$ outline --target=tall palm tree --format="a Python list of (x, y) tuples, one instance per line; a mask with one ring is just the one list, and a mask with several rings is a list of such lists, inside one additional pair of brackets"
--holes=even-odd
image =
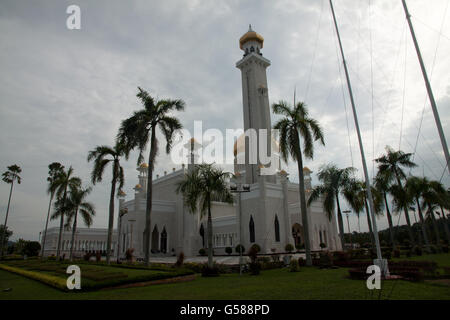
[(4, 248), (4, 242), (5, 236), (7, 232), (7, 222), (9, 213), (10, 205), (14, 182), (15, 180), (19, 184), (21, 183), (21, 179), (20, 174), (23, 170), (18, 166), (14, 164), (15, 165), (8, 166), (6, 171), (2, 174), (2, 180), (7, 183), (11, 185), (10, 190), (7, 208), (4, 225), (3, 224), (4, 230), (2, 234), (0, 245), (0, 259), (3, 258)]
[(430, 244), (427, 231), (425, 222), (422, 211), (422, 206), (420, 200), (429, 187), (429, 182), (427, 178), (423, 177), (423, 178), (413, 176), (408, 178), (405, 185), (406, 191), (409, 195), (410, 199), (414, 199), (416, 203), (418, 210), (419, 217), (421, 225), (422, 233), (425, 244), (428, 247)]
[[(72, 189), (81, 186), (81, 179), (72, 175), (74, 171), (71, 165), (68, 170), (62, 170), (58, 176), (55, 182), (56, 194), (58, 201), (60, 205), (65, 206), (69, 186)], [(64, 214), (59, 215), (60, 221), (58, 241), (57, 248), (57, 259), (60, 260), (60, 256), (62, 240), (62, 236), (64, 224)], [(51, 219), (57, 218), (52, 216)]]
[(201, 164), (196, 166), (186, 174), (184, 179), (177, 185), (177, 193), (182, 192), (185, 204), (190, 208), (191, 213), (195, 213), (199, 210), (202, 217), (207, 213), (208, 259), (208, 265), (211, 269), (213, 266), (213, 245), (212, 241), (213, 237), (211, 207), (211, 201), (217, 201), (229, 203), (233, 203), (233, 197), (227, 185), (227, 180), (231, 175), (230, 173), (224, 172), (219, 168), (217, 168), (211, 164)]
[(160, 100), (156, 100), (144, 90), (138, 87), (139, 91), (137, 95), (144, 107), (144, 108), (136, 112), (129, 118), (122, 121), (117, 137), (118, 142), (126, 147), (126, 155), (128, 155), (129, 151), (135, 148), (139, 149), (138, 166), (143, 160), (143, 152), (150, 139), (150, 149), (148, 159), (149, 169), (147, 187), (146, 220), (144, 237), (145, 263), (149, 266), (150, 252), (150, 233), (151, 221), (152, 199), (152, 180), (155, 160), (158, 150), (158, 141), (156, 135), (156, 128), (160, 128), (166, 140), (166, 153), (170, 152), (172, 145), (174, 132), (182, 128), (180, 121), (175, 117), (171, 116), (170, 112), (174, 110), (180, 111), (184, 110), (185, 104), (183, 100), (174, 100), (170, 99)]
[(302, 222), (304, 230), (304, 238), (306, 257), (306, 265), (312, 266), (310, 241), (309, 236), (309, 225), (308, 221), (303, 170), (303, 160), (300, 136), (303, 140), (303, 153), (306, 158), (312, 159), (314, 152), (314, 141), (318, 141), (323, 145), (325, 144), (322, 129), (317, 121), (310, 117), (305, 103), (299, 101), (292, 109), (287, 102), (281, 101), (272, 105), (274, 114), (285, 116), (276, 122), (274, 129), (280, 130), (280, 152), (283, 159), (286, 163), (290, 155), (297, 163), (299, 178), (299, 185), (300, 205), (302, 218)]
[(342, 169), (333, 164), (329, 164), (320, 168), (318, 174), (318, 178), (323, 184), (315, 187), (314, 187), (308, 200), (307, 205), (310, 206), (313, 201), (317, 200), (320, 196), (324, 196), (323, 206), (330, 221), (337, 206), (337, 211), (339, 230), (342, 249), (345, 250), (344, 227), (342, 214), (339, 199), (340, 193), (344, 194), (345, 187), (347, 186), (351, 179), (351, 175), (356, 169), (352, 167), (349, 167)]
[(124, 183), (124, 172), (123, 168), (120, 164), (120, 158), (123, 156), (127, 157), (124, 146), (117, 142), (113, 148), (105, 145), (98, 146), (93, 150), (89, 152), (87, 160), (89, 161), (94, 160), (94, 166), (91, 175), (91, 180), (94, 185), (98, 182), (102, 181), (104, 169), (111, 161), (112, 165), (112, 173), (111, 188), (109, 206), (109, 219), (108, 226), (107, 247), (106, 258), (107, 264), (110, 264), (111, 251), (112, 245), (112, 238), (114, 218), (114, 206), (116, 185), (118, 185), (118, 191), (122, 190)]
[(59, 216), (67, 215), (66, 228), (69, 229), (71, 224), (72, 232), (71, 240), (70, 245), (70, 261), (74, 260), (73, 259), (73, 252), (75, 245), (75, 237), (77, 225), (78, 213), (80, 213), (82, 218), (84, 222), (88, 227), (92, 225), (93, 220), (92, 218), (95, 214), (95, 209), (93, 204), (86, 201), (86, 198), (93, 189), (90, 187), (84, 189), (80, 186), (76, 185), (72, 185), (69, 192), (68, 196), (64, 204), (59, 205), (54, 214), (56, 217)]
[(57, 187), (56, 180), (57, 182), (58, 177), (64, 169), (64, 166), (57, 162), (53, 162), (48, 166), (49, 170), (47, 180), (48, 183), (47, 188), (47, 192), (50, 196), (47, 215), (45, 227), (43, 236), (41, 252), (41, 258), (44, 257), (46, 238), (50, 213), (52, 203)]
[(396, 248), (396, 244), (395, 239), (393, 226), (392, 217), (389, 206), (387, 198), (387, 195), (392, 182), (391, 179), (392, 175), (389, 175), (385, 173), (378, 172), (375, 178), (375, 187), (380, 194), (382, 195), (384, 202), (384, 203), (386, 210), (386, 214), (388, 221), (390, 240), (391, 244), (394, 249)]
[(450, 233), (448, 219), (445, 214), (444, 209), (444, 208), (448, 210), (450, 209), (450, 189), (445, 190), (445, 189), (438, 191), (439, 202), (439, 206), (441, 211), (444, 227), (444, 230), (446, 234), (448, 244), (450, 244)]
[[(378, 170), (381, 174), (385, 174), (389, 176), (396, 180), (398, 188), (396, 188), (397, 193), (400, 197), (401, 192), (405, 192), (401, 181), (407, 178), (402, 168), (411, 168), (416, 167), (415, 163), (411, 161), (412, 153), (405, 153), (401, 150), (395, 151), (390, 147), (386, 145), (386, 154), (374, 160), (378, 163)], [(408, 212), (408, 208), (403, 208), (404, 213), (405, 217), (408, 227), (408, 232), (411, 244), (415, 243), (410, 220)], [(407, 197), (406, 196), (401, 196), (402, 197)]]

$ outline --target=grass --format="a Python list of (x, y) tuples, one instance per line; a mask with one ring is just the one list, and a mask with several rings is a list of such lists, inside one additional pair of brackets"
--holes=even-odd
[[(371, 291), (367, 289), (365, 281), (353, 280), (348, 279), (348, 270), (344, 268), (323, 270), (303, 267), (300, 272), (292, 273), (285, 269), (279, 269), (263, 271), (259, 276), (228, 274), (213, 278), (205, 278), (199, 277), (195, 280), (188, 282), (164, 284), (142, 287), (84, 292), (63, 292), (40, 283), (15, 274), (0, 270), (0, 289), (13, 288), (8, 292), (0, 291), (0, 299), (166, 299), (170, 300), (185, 299), (201, 300), (226, 299), (247, 299), (251, 300), (268, 299), (378, 299), (380, 292), (376, 290)], [(450, 300), (450, 287), (424, 282), (417, 283), (398, 280), (383, 282), (380, 299), (432, 299), (441, 299)], [(437, 261), (440, 266), (450, 266), (450, 255), (442, 254), (411, 258), (415, 260), (420, 259)]]

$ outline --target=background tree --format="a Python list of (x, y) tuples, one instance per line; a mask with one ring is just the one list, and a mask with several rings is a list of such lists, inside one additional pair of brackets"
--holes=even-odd
[(166, 154), (170, 152), (173, 140), (173, 133), (183, 127), (178, 119), (169, 115), (170, 112), (174, 110), (180, 111), (184, 110), (185, 104), (183, 100), (173, 100), (169, 99), (163, 100), (156, 100), (148, 94), (148, 92), (140, 88), (137, 96), (145, 108), (137, 111), (129, 118), (122, 121), (117, 137), (117, 141), (126, 147), (126, 156), (132, 149), (139, 148), (138, 166), (143, 160), (143, 152), (150, 139), (150, 149), (148, 159), (148, 163), (149, 167), (148, 172), (147, 193), (146, 216), (144, 239), (145, 263), (149, 266), (150, 250), (150, 236), (152, 201), (152, 180), (155, 160), (158, 150), (158, 141), (156, 135), (156, 127), (160, 128), (166, 140)]
[[(398, 188), (395, 189), (397, 194), (401, 198), (405, 199), (408, 197), (405, 195), (400, 195), (400, 193), (405, 192), (401, 181), (407, 178), (402, 168), (412, 168), (417, 166), (411, 160), (412, 153), (405, 153), (401, 150), (395, 151), (387, 145), (386, 148), (386, 154), (374, 160), (378, 163), (378, 171), (383, 174), (390, 176), (396, 180)], [(408, 232), (411, 244), (415, 243), (411, 226), (411, 224), (408, 212), (408, 208), (403, 208), (404, 213), (405, 217), (408, 227)]]
[[(71, 165), (67, 171), (63, 169), (55, 182), (57, 201), (58, 206), (65, 207), (66, 203), (68, 188), (74, 189), (75, 188), (81, 186), (81, 179), (73, 176), (74, 170)], [(57, 259), (60, 260), (60, 256), (62, 240), (62, 236), (64, 224), (64, 217), (67, 212), (61, 212), (61, 215), (53, 215), (51, 218), (52, 220), (58, 217), (60, 218), (60, 222), (58, 239), (57, 250)]]
[(84, 189), (80, 186), (75, 185), (70, 187), (70, 191), (66, 201), (64, 205), (58, 208), (61, 212), (55, 212), (56, 215), (62, 215), (67, 214), (66, 228), (68, 229), (72, 228), (72, 232), (70, 246), (70, 253), (69, 258), (71, 262), (73, 259), (73, 252), (75, 245), (75, 237), (77, 226), (78, 213), (80, 213), (83, 220), (86, 226), (91, 227), (93, 220), (92, 218), (95, 214), (95, 209), (93, 204), (86, 201), (86, 197), (87, 197), (93, 189), (89, 187)]
[(199, 164), (186, 174), (184, 179), (177, 185), (177, 193), (182, 192), (185, 204), (190, 208), (191, 213), (195, 214), (199, 209), (201, 218), (207, 213), (207, 230), (208, 252), (208, 267), (213, 268), (213, 245), (212, 241), (213, 237), (211, 209), (211, 201), (217, 201), (229, 203), (233, 203), (233, 197), (227, 185), (227, 180), (232, 174), (224, 172), (219, 168), (217, 168), (210, 164)]
[[(8, 202), (7, 208), (4, 225), (3, 225), (6, 230), (7, 227), (7, 222), (9, 213), (10, 205), (14, 182), (15, 180), (19, 184), (21, 183), (21, 179), (20, 174), (23, 170), (18, 166), (14, 164), (15, 165), (8, 166), (6, 171), (2, 174), (2, 180), (7, 183), (11, 184)], [(4, 248), (4, 241), (6, 233), (2, 233), (2, 237), (0, 243), (0, 259), (3, 258)]]
[(417, 206), (421, 227), (423, 239), (427, 248), (430, 244), (425, 222), (423, 217), (421, 201), (420, 200), (429, 187), (429, 182), (427, 178), (423, 177), (423, 178), (413, 176), (408, 178), (405, 184), (406, 191), (409, 195), (410, 202), (414, 199)]
[(389, 230), (390, 242), (394, 249), (396, 248), (396, 244), (393, 226), (392, 217), (387, 198), (387, 194), (392, 183), (392, 176), (382, 172), (378, 172), (375, 179), (375, 187), (380, 194), (381, 194), (383, 198), (386, 211), (386, 215), (388, 220)]
[(314, 119), (310, 117), (306, 105), (302, 102), (297, 103), (292, 109), (285, 101), (281, 101), (272, 105), (273, 112), (284, 117), (276, 122), (274, 129), (280, 130), (280, 152), (283, 159), (286, 163), (290, 155), (297, 163), (299, 178), (299, 185), (300, 205), (302, 218), (302, 222), (304, 230), (304, 238), (306, 258), (306, 265), (310, 266), (312, 265), (309, 229), (303, 170), (303, 160), (300, 136), (303, 140), (303, 152), (306, 158), (312, 159), (314, 152), (314, 141), (318, 141), (323, 145), (325, 144), (322, 130), (318, 122)]
[(47, 215), (44, 232), (43, 236), (42, 245), (41, 257), (45, 256), (44, 255), (48, 225), (50, 214), (52, 202), (57, 188), (57, 186), (56, 182), (64, 169), (64, 166), (57, 162), (53, 162), (47, 167), (49, 168), (47, 180), (48, 183), (47, 188), (47, 192), (50, 196)]
[(440, 235), (438, 227), (435, 216), (435, 213), (442, 203), (440, 195), (445, 192), (445, 189), (441, 183), (437, 181), (430, 181), (426, 187), (426, 189), (423, 193), (423, 208), (427, 208), (427, 215), (432, 222), (433, 227), (435, 234), (436, 240), (436, 244), (440, 247)]
[(109, 206), (109, 220), (108, 224), (107, 247), (106, 258), (107, 264), (110, 264), (111, 251), (112, 247), (112, 239), (114, 219), (114, 206), (116, 185), (118, 185), (118, 191), (122, 190), (124, 183), (124, 172), (123, 168), (120, 164), (120, 159), (123, 155), (127, 160), (128, 156), (123, 145), (117, 142), (114, 148), (107, 146), (98, 146), (93, 150), (89, 152), (87, 160), (89, 161), (94, 160), (94, 166), (91, 175), (91, 180), (94, 185), (98, 182), (102, 181), (104, 170), (108, 163), (112, 163), (112, 173), (111, 188)]
[(0, 225), (0, 239), (4, 237), (4, 244), (3, 246), (5, 250), (5, 247), (8, 247), (9, 238), (10, 238), (13, 233), (13, 232), (3, 225)]
[(352, 167), (349, 167), (342, 169), (333, 164), (329, 164), (320, 168), (318, 174), (318, 179), (322, 184), (313, 188), (313, 189), (307, 203), (309, 207), (313, 201), (317, 200), (320, 196), (324, 196), (323, 206), (330, 222), (336, 207), (337, 207), (337, 211), (339, 230), (342, 249), (345, 250), (344, 227), (342, 214), (339, 199), (340, 193), (344, 194), (345, 187), (347, 186), (351, 179), (351, 175), (356, 169)]

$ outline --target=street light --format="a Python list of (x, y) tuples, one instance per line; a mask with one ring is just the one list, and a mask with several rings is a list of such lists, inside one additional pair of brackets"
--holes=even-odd
[(241, 183), (241, 175), (238, 171), (238, 173), (236, 173), (230, 184), (230, 192), (232, 193), (236, 193), (238, 194), (239, 216), (239, 245), (238, 243), (239, 249), (239, 271), (241, 276), (242, 274), (242, 241), (241, 223), (242, 217), (241, 195), (241, 193), (248, 192), (250, 192), (250, 185)]
[(348, 229), (349, 233), (350, 239), (351, 248), (353, 248), (352, 238), (349, 222), (349, 213), (351, 213), (351, 211), (350, 210), (346, 210), (342, 212), (345, 213), (347, 218)]

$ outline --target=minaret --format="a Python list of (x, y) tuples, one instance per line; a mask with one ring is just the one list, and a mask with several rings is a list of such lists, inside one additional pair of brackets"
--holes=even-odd
[[(244, 51), (243, 58), (235, 64), (241, 70), (242, 80), (243, 107), (244, 121), (244, 130), (252, 128), (256, 130), (258, 135), (259, 129), (268, 129), (267, 151), (271, 149), (271, 138), (270, 134), (271, 124), (268, 95), (266, 69), (270, 65), (270, 61), (262, 56), (261, 48), (262, 50), (264, 40), (262, 36), (253, 31), (250, 24), (248, 32), (239, 39), (240, 49)], [(258, 179), (259, 156), (256, 164), (249, 163), (249, 152), (248, 139), (246, 139), (245, 148), (245, 182), (249, 184), (257, 183)]]

